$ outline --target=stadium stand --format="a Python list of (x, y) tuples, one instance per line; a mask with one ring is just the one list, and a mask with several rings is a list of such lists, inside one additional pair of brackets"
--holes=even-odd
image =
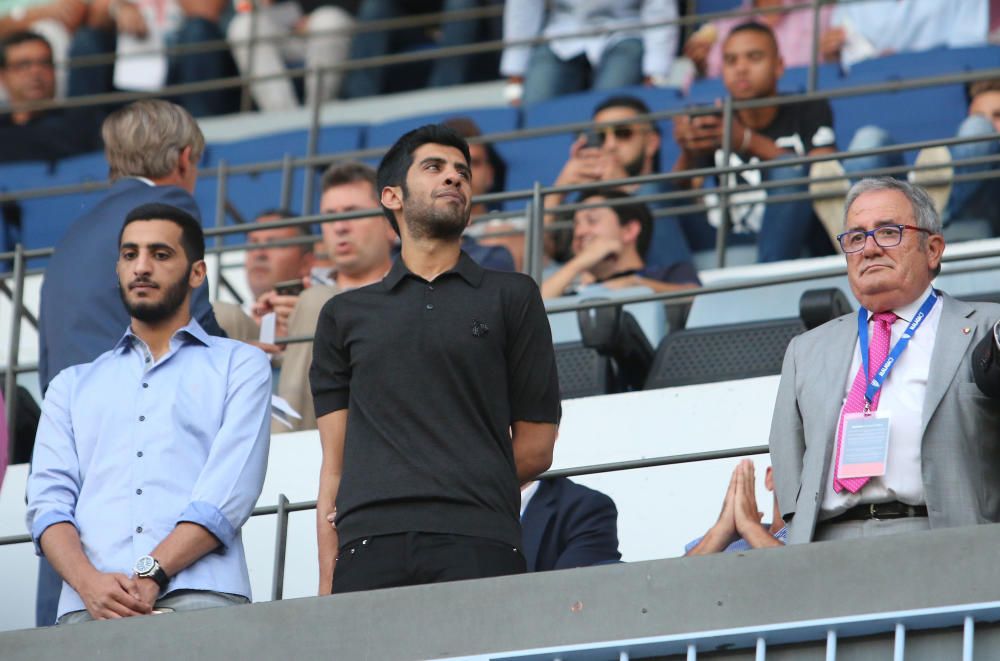
[[(642, 392), (626, 392), (608, 347), (599, 349), (580, 325), (588, 306), (584, 296), (559, 300), (550, 316), (565, 412), (555, 468), (569, 470), (646, 459), (645, 469), (583, 478), (586, 484), (606, 490), (619, 504), (625, 561), (650, 560), (676, 554), (718, 505), (700, 502), (731, 464), (710, 460), (752, 455), (760, 465), (784, 349), (792, 337), (853, 306), (840, 256), (793, 262), (702, 270), (703, 290), (658, 296), (646, 290), (604, 291), (632, 315), (655, 353)], [(740, 633), (702, 633), (719, 626), (708, 609), (651, 630), (633, 626), (629, 610), (648, 594), (627, 567), (518, 579), (538, 619), (550, 625), (549, 637), (506, 637), (507, 647), (487, 635), (489, 650), (470, 643), (436, 651), (414, 645), (425, 657), (466, 654), (496, 659), (506, 649), (533, 647), (540, 658), (606, 658), (586, 655), (604, 644), (611, 658), (640, 658), (710, 649), (733, 644), (750, 659), (770, 631), (774, 647), (794, 643), (829, 646), (830, 630), (845, 637), (871, 635), (885, 652), (907, 627), (927, 629), (926, 638), (972, 641), (971, 622), (994, 622), (1000, 597), (994, 587), (966, 585), (960, 575), (939, 581), (932, 570), (957, 542), (972, 551), (953, 563), (972, 572), (989, 569), (976, 550), (997, 537), (995, 526), (895, 543), (864, 544), (855, 557), (828, 549), (789, 549), (773, 558), (741, 558), (759, 574), (736, 587), (745, 611), (737, 618), (727, 612), (718, 619)], [(508, 165), (504, 211), (532, 213), (531, 187), (552, 183), (578, 130), (607, 92), (583, 92), (527, 106), (445, 107), (395, 108), (389, 119), (324, 123), (315, 127), (313, 151), (308, 116), (296, 128), (276, 130), (266, 114), (259, 117), (249, 138), (209, 140), (195, 194), (207, 227), (239, 224), (264, 208), (287, 206), (307, 214), (316, 208), (318, 172), (330, 161), (358, 156), (371, 162), (406, 129), (458, 115), (471, 117)], [(781, 82), (782, 93), (831, 92), (839, 146), (843, 149), (856, 129), (876, 117), (900, 144), (951, 137), (966, 111), (965, 83), (978, 77), (1000, 77), (1000, 46), (984, 46), (890, 55), (861, 62), (844, 75), (835, 64), (789, 69)], [(43, 249), (54, 244), (71, 221), (98, 196), (107, 171), (102, 154), (89, 154), (53, 163), (0, 165), (0, 358), (7, 384), (31, 380), (33, 329), (24, 315), (35, 310)], [(317, 445), (315, 432), (301, 432), (273, 452), (268, 484), (246, 532), (257, 599), (314, 595), (313, 547), (293, 540), (311, 536), (312, 520), (289, 519), (289, 511), (312, 510)], [(836, 609), (825, 599), (805, 595), (809, 613), (744, 607), (772, 601), (774, 586), (792, 575), (813, 578), (801, 568), (823, 562), (837, 566), (831, 576), (862, 591), (879, 579), (856, 569), (883, 561), (886, 553), (899, 554), (939, 588), (937, 595), (919, 595), (905, 587), (884, 585), (884, 600)], [(0, 495), (0, 554), (11, 559), (3, 571), (13, 588), (0, 597), (0, 630), (31, 626), (20, 613), (33, 588), (21, 574), (31, 576), (33, 560), (20, 523), (26, 466), (14, 466)], [(996, 279), (1000, 266), (1000, 238), (950, 245), (938, 286), (967, 300), (999, 301)], [(697, 80), (688, 91), (671, 88), (623, 88), (648, 103), (664, 136), (671, 134), (670, 114), (723, 98), (721, 80)], [(651, 567), (649, 576), (698, 577), (711, 599), (749, 575), (729, 557)], [(577, 594), (587, 594), (567, 607), (582, 620), (603, 599), (621, 607), (588, 632), (578, 633), (569, 619), (550, 620), (538, 603), (554, 594)], [(518, 593), (499, 581), (497, 591), (459, 586), (418, 593), (429, 603), (474, 594), (488, 601)], [(11, 635), (13, 658), (38, 657), (43, 639)], [(388, 607), (387, 632), (413, 629), (392, 606), (392, 593), (377, 602)], [(738, 0), (698, 0), (698, 13), (725, 12), (739, 6)], [(226, 213), (218, 217), (219, 165), (239, 169), (226, 175)], [(368, 634), (351, 621), (332, 626), (353, 642)], [(674, 637), (642, 652), (636, 642), (669, 632)], [(989, 659), (999, 648), (995, 635), (976, 638)], [(664, 139), (660, 157), (665, 165), (676, 160), (675, 142)], [(63, 652), (74, 644), (56, 632), (44, 640)], [(671, 458), (683, 454), (705, 460), (682, 470)], [(238, 248), (245, 236), (236, 232), (221, 239), (223, 246)], [(226, 264), (243, 262), (237, 249), (219, 257)], [(19, 272), (11, 274), (22, 248), (30, 251)], [(669, 315), (665, 306), (687, 308), (690, 295), (690, 314)], [(76, 187), (71, 193), (42, 194), (49, 187)], [(383, 108), (395, 100), (387, 95), (369, 101)], [(279, 606), (305, 610), (312, 602), (297, 601)], [(299, 638), (281, 638), (292, 655)], [(227, 269), (227, 278), (242, 282), (238, 269)], [(31, 270), (25, 286), (17, 284), (26, 267)], [(430, 619), (419, 627), (422, 631), (443, 621)], [(809, 616), (817, 623), (811, 630), (800, 622)], [(788, 558), (793, 568), (786, 573), (780, 561)], [(264, 630), (273, 623), (250, 618)], [(773, 634), (782, 625), (795, 634)], [(853, 658), (874, 658), (864, 649)], [(568, 604), (545, 603), (564, 612)], [(867, 85), (860, 95), (846, 92)], [(262, 617), (280, 613), (276, 605)], [(652, 602), (667, 603), (654, 592)], [(909, 163), (916, 151), (904, 150)]]

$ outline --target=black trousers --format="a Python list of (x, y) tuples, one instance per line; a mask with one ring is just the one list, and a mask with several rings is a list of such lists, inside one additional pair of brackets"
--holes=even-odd
[(334, 594), (375, 589), (517, 574), (526, 572), (526, 561), (519, 549), (500, 541), (484, 538), (449, 534), (408, 532), (362, 538), (341, 547), (336, 563), (332, 589)]

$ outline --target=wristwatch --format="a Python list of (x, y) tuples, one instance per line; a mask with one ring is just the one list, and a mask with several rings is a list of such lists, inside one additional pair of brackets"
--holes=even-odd
[(157, 560), (149, 555), (144, 555), (137, 559), (133, 569), (135, 576), (141, 578), (150, 578), (158, 584), (161, 590), (165, 589), (170, 580), (166, 573), (162, 568)]

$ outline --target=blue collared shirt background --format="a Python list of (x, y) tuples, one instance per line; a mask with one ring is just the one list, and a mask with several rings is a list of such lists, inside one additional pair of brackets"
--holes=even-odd
[[(221, 546), (173, 578), (168, 589), (212, 590), (251, 597), (250, 586), (240, 529), (249, 516), (263, 487), (269, 446), (271, 368), (265, 353), (249, 345), (208, 335), (194, 319), (171, 338), (169, 351), (154, 364), (144, 343), (129, 330), (113, 348), (90, 363), (67, 368), (52, 380), (43, 405), (29, 481), (27, 523), (36, 544), (47, 527), (68, 521), (78, 528), (85, 553), (99, 571), (130, 574), (136, 558), (149, 552), (181, 522), (198, 523), (218, 538)], [(65, 582), (58, 609), (59, 615), (84, 608), (83, 601)]]

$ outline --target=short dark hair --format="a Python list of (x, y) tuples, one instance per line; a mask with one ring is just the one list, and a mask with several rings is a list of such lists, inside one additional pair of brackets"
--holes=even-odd
[(634, 110), (637, 114), (646, 115), (651, 113), (649, 106), (641, 99), (637, 97), (629, 95), (616, 95), (608, 98), (603, 101), (596, 106), (592, 114), (592, 118), (606, 109), (623, 107)]
[(359, 182), (366, 182), (370, 184), (375, 192), (377, 184), (377, 176), (375, 170), (367, 164), (355, 161), (347, 161), (333, 164), (322, 174), (320, 189), (322, 194), (334, 187)]
[[(653, 227), (652, 228), (653, 219), (649, 208), (641, 202), (631, 201), (620, 204), (609, 206), (616, 214), (620, 226), (625, 226), (628, 222), (635, 221), (639, 223), (640, 229), (636, 242), (636, 249), (644, 261), (651, 242)], [(613, 188), (594, 188), (583, 191), (580, 196), (580, 202), (586, 202), (589, 198), (600, 197), (607, 201), (618, 200), (632, 200), (631, 195), (619, 189)]]
[(970, 104), (977, 96), (983, 93), (990, 92), (1000, 92), (1000, 79), (988, 79), (971, 82), (967, 85), (967, 99)]
[(773, 31), (769, 26), (755, 21), (748, 21), (737, 25), (730, 30), (725, 39), (726, 41), (736, 34), (743, 32), (750, 32), (765, 35), (770, 39), (776, 53), (780, 56), (780, 49), (777, 40)]
[(45, 44), (49, 51), (51, 60), (52, 54), (52, 47), (48, 40), (38, 33), (28, 30), (21, 30), (13, 33), (0, 41), (0, 68), (6, 68), (7, 64), (7, 49), (11, 47), (30, 42), (40, 42)]
[[(413, 161), (413, 151), (425, 144), (438, 144), (460, 150), (468, 166), (471, 158), (467, 142), (453, 129), (442, 124), (428, 124), (412, 130), (403, 135), (389, 149), (380, 163), (377, 173), (376, 194), (380, 197), (382, 189), (389, 186), (401, 186), (404, 196), (407, 192), (406, 175)], [(391, 210), (382, 205), (383, 211), (397, 235), (401, 234), (398, 221)]]
[(175, 206), (159, 203), (147, 203), (132, 209), (127, 215), (118, 236), (118, 243), (120, 247), (125, 228), (130, 224), (139, 221), (164, 220), (177, 224), (182, 229), (181, 244), (190, 264), (204, 259), (205, 251), (205, 242), (203, 230), (199, 221), (188, 212)]

